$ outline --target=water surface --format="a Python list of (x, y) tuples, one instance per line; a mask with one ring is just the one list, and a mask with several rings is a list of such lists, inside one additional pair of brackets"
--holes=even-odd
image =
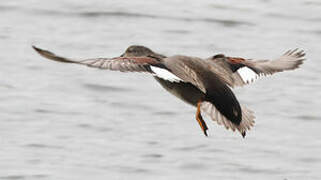
[[(249, 0), (242, 4), (235, 0), (222, 1), (185, 1), (181, 0), (149, 1), (138, 0), (132, 1), (84, 1), (13, 0), (0, 2), (0, 147), (0, 179), (9, 180), (32, 179), (181, 179), (282, 179), (321, 179), (321, 137), (320, 133), (321, 121), (320, 101), (321, 95), (320, 51), (321, 33), (321, 3), (316, 0), (290, 1), (265, 0), (257, 1)], [(67, 64), (61, 64), (45, 60), (31, 49), (31, 44), (52, 50), (58, 54), (78, 58), (119, 56), (129, 45), (138, 44), (145, 45), (160, 53), (168, 55), (182, 54), (203, 57), (207, 57), (218, 53), (251, 58), (274, 58), (291, 48), (303, 48), (307, 53), (307, 62), (298, 70), (269, 77), (243, 88), (236, 88), (235, 92), (241, 103), (254, 110), (257, 118), (255, 127), (244, 140), (239, 134), (228, 131), (207, 119), (210, 134), (208, 138), (204, 137), (194, 118), (195, 109), (174, 98), (164, 90), (149, 75), (105, 71)]]

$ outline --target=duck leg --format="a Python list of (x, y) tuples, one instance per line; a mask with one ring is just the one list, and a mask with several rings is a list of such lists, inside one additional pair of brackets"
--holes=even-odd
[(205, 122), (202, 117), (201, 113), (200, 108), (202, 102), (200, 100), (197, 104), (196, 119), (200, 126), (203, 131), (204, 135), (207, 136), (208, 136), (207, 132), (208, 128)]

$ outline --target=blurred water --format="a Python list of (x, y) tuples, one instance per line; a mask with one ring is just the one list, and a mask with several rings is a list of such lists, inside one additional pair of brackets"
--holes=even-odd
[[(240, 4), (238, 0), (216, 1), (205, 0), (199, 1), (168, 0), (164, 1), (149, 0), (121, 1), (105, 1), (101, 0), (87, 1), (12, 0), (8, 1), (0, 0), (0, 7), (0, 152), (0, 179), (10, 180), (31, 179), (210, 179), (321, 179), (321, 137), (320, 133), (321, 121), (321, 91), (320, 60), (319, 56), (321, 36), (321, 3), (317, 0), (289, 1), (266, 0), (256, 1), (249, 0)], [(164, 90), (150, 77), (143, 74), (134, 74), (103, 71), (79, 66), (56, 63), (43, 59), (30, 48), (32, 44), (51, 50), (59, 54), (72, 57), (112, 57), (120, 55), (129, 45), (136, 44), (146, 45), (156, 51), (167, 55), (182, 54), (203, 57), (207, 57), (219, 52), (234, 56), (254, 58), (274, 58), (288, 49), (298, 47), (306, 49), (308, 61), (300, 69), (293, 72), (283, 73), (264, 79), (244, 88), (237, 88), (235, 92), (241, 102), (256, 111), (256, 127), (243, 139), (238, 134), (228, 131), (207, 119), (210, 130), (208, 139), (203, 136), (194, 118), (195, 109), (170, 95)]]

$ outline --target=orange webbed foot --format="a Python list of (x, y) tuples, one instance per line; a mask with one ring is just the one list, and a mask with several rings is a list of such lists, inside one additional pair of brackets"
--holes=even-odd
[(208, 136), (207, 132), (208, 128), (205, 122), (202, 117), (200, 109), (201, 103), (201, 102), (200, 100), (197, 104), (196, 119), (200, 126), (205, 136)]

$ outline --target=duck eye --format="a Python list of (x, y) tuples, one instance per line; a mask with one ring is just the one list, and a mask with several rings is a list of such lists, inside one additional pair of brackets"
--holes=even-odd
[(126, 51), (128, 52), (132, 52), (132, 48), (130, 48)]

